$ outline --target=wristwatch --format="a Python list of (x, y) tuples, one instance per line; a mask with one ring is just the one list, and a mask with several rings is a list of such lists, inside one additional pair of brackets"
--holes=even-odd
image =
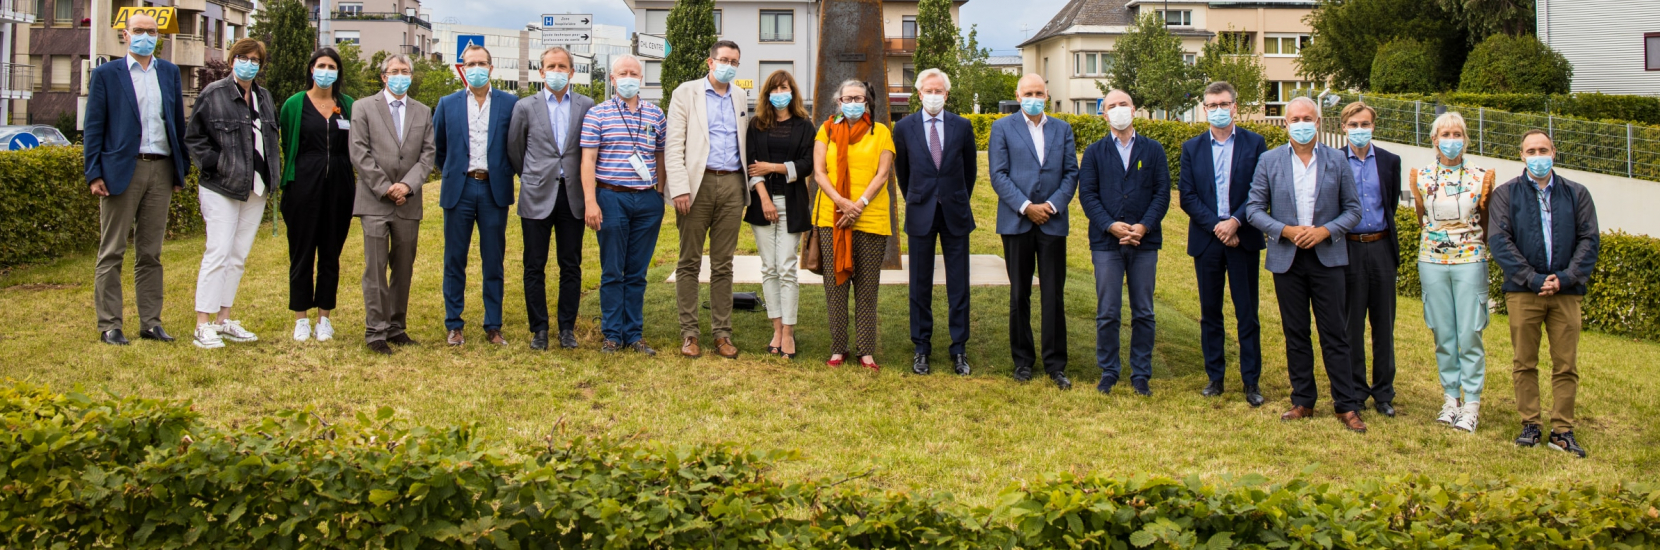
[(868, 206), (870, 202), (868, 198), (864, 197), (861, 197), (860, 201), (860, 205), (863, 206)]

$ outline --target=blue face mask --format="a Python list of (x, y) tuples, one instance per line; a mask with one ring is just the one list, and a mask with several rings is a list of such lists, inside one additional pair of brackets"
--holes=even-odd
[(314, 69), (312, 73), (312, 78), (316, 85), (322, 88), (330, 88), (337, 80), (339, 71), (330, 69)]
[(158, 37), (153, 33), (143, 35), (132, 34), (129, 43), (129, 51), (134, 54), (140, 56), (151, 56), (156, 48)]
[(242, 59), (237, 59), (233, 65), (233, 71), (236, 77), (243, 81), (251, 81), (258, 75), (259, 69), (259, 63)]
[(639, 90), (641, 83), (640, 79), (636, 78), (615, 78), (615, 84), (616, 92), (622, 99), (630, 99), (636, 96)]
[(1043, 98), (1021, 98), (1021, 107), (1023, 112), (1028, 115), (1034, 116), (1044, 113), (1047, 103), (1047, 99)]
[(390, 75), (386, 82), (387, 89), (395, 95), (405, 95), (412, 82), (412, 77), (409, 75)]
[(1354, 128), (1347, 130), (1348, 140), (1352, 146), (1358, 148), (1367, 146), (1372, 138), (1373, 130), (1369, 128)]
[(1444, 138), (1439, 140), (1438, 149), (1447, 160), (1456, 161), (1460, 160), (1460, 156), (1464, 147), (1464, 141), (1461, 139), (1452, 139)]
[(725, 84), (732, 82), (737, 77), (737, 67), (730, 65), (717, 63), (711, 73), (718, 82)]
[(544, 76), (544, 81), (547, 90), (552, 91), (563, 90), (569, 85), (569, 76), (565, 71), (548, 71)]
[(1224, 128), (1228, 126), (1232, 123), (1231, 109), (1213, 109), (1208, 112), (1208, 121), (1213, 127), (1220, 128)]
[(1315, 122), (1304, 122), (1295, 122), (1288, 125), (1288, 132), (1293, 140), (1298, 144), (1306, 144), (1313, 140), (1317, 132)]
[(1528, 157), (1525, 159), (1527, 170), (1534, 178), (1542, 178), (1546, 177), (1551, 173), (1553, 166), (1553, 159), (1549, 156), (1538, 156), (1534, 157)]
[(845, 103), (841, 105), (841, 112), (846, 119), (857, 119), (862, 117), (865, 112), (865, 105), (862, 103)]
[(468, 67), (464, 72), (467, 83), (470, 87), (478, 88), (488, 85), (490, 69), (486, 67)]
[(790, 92), (778, 92), (769, 95), (769, 101), (776, 109), (784, 109), (790, 104), (793, 98), (793, 94)]

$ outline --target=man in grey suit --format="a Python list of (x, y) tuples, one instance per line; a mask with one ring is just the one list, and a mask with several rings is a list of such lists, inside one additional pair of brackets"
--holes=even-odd
[(1022, 116), (1005, 117), (993, 123), (988, 148), (991, 184), (999, 198), (995, 229), (1002, 238), (1010, 283), (1009, 343), (1018, 382), (1029, 381), (1037, 358), (1032, 339), (1030, 298), (1034, 270), (1041, 279), (1042, 343), (1044, 370), (1062, 391), (1073, 386), (1064, 373), (1067, 361), (1064, 296), (1066, 273), (1066, 242), (1069, 228), (1068, 208), (1077, 187), (1079, 169), (1073, 131), (1068, 123), (1044, 114), (1048, 99), (1046, 85), (1041, 75), (1029, 74), (1020, 79), (1016, 92), (1021, 104)]
[(365, 271), (362, 279), (365, 301), (367, 347), (380, 354), (392, 354), (389, 344), (398, 346), (417, 344), (405, 332), (413, 263), (416, 257), (418, 232), (423, 213), (421, 190), (433, 168), (435, 152), (431, 109), (406, 95), (412, 79), (412, 63), (405, 55), (393, 54), (380, 66), (385, 91), (357, 101), (351, 119), (350, 157), (358, 175), (353, 214), (360, 217), (365, 243)]
[(566, 49), (552, 46), (540, 54), (544, 91), (518, 100), (514, 107), (509, 128), (507, 153), (511, 166), (520, 177), (519, 211), (525, 248), (523, 254), (525, 294), (532, 349), (545, 350), (548, 345), (549, 316), (547, 304), (545, 274), (551, 237), (559, 270), (557, 314), (559, 346), (568, 350), (579, 347), (573, 331), (581, 295), (581, 251), (584, 232), (585, 201), (580, 179), (581, 148), (577, 144), (585, 114), (595, 104), (591, 98), (569, 91), (570, 76), (574, 73), (572, 58)]
[(1286, 107), (1286, 122), (1292, 143), (1263, 153), (1254, 174), (1246, 207), (1248, 222), (1266, 235), (1268, 252), (1265, 267), (1273, 274), (1285, 338), (1293, 407), (1281, 417), (1282, 421), (1313, 417), (1318, 392), (1314, 379), (1314, 361), (1310, 327), (1310, 305), (1317, 325), (1337, 418), (1350, 430), (1364, 434), (1366, 427), (1360, 417), (1361, 399), (1355, 383), (1347, 332), (1345, 267), (1348, 261), (1345, 235), (1361, 221), (1361, 208), (1353, 174), (1343, 153), (1316, 142), (1321, 107), (1308, 97), (1295, 97)]

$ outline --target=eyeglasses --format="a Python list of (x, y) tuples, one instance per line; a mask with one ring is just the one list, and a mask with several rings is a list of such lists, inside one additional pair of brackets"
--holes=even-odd
[(157, 29), (151, 28), (132, 28), (127, 30), (129, 34), (135, 36), (156, 36), (159, 34)]
[(866, 98), (863, 96), (846, 96), (839, 98), (842, 103), (862, 103), (866, 101)]
[(412, 75), (412, 70), (405, 68), (398, 69), (392, 69), (384, 72), (383, 74), (390, 75), (401, 75), (408, 76)]
[(233, 61), (245, 61), (253, 63), (257, 65), (261, 62), (261, 59), (256, 56), (238, 55), (233, 57)]
[(1210, 110), (1232, 108), (1236, 103), (1232, 101), (1226, 101), (1228, 102), (1206, 103), (1201, 104), (1205, 109)]
[(739, 67), (741, 63), (737, 60), (724, 58), (711, 58), (718, 64), (722, 64), (729, 65), (733, 67)]

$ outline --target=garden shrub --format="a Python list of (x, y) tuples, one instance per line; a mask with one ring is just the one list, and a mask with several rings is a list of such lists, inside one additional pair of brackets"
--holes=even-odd
[[(87, 250), (96, 246), (99, 235), (99, 198), (90, 193), (84, 177), (84, 157), (80, 146), (43, 147), (22, 151), (0, 152), (0, 197), (7, 197), (0, 204), (0, 268), (51, 259), (75, 251)], [(172, 195), (168, 223), (168, 238), (198, 234), (203, 230), (195, 184), (196, 176), (193, 169), (187, 176), (185, 189)]]
[(1531, 35), (1515, 36), (1499, 33), (1491, 36), (1479, 44), (1470, 52), (1462, 70), (1459, 87), (1460, 92), (1485, 93), (1556, 94), (1569, 92), (1573, 69), (1565, 57)]
[(1435, 91), (1436, 85), (1434, 78), (1438, 57), (1426, 43), (1410, 38), (1392, 40), (1379, 47), (1374, 57), (1370, 79), (1371, 89), (1380, 93), (1427, 93)]

